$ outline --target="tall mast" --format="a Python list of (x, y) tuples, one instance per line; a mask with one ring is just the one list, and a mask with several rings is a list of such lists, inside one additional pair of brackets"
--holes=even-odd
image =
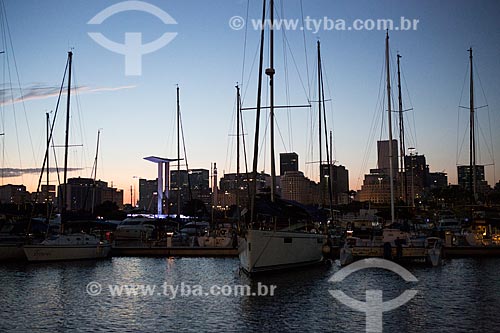
[(469, 171), (470, 169), (469, 178), (469, 186), (471, 193), (471, 204), (475, 203), (476, 191), (476, 158), (475, 135), (475, 131), (474, 98), (473, 73), (473, 61), (472, 48), (469, 49), (470, 69), (470, 131), (469, 129), (470, 137), (470, 160)]
[(237, 216), (238, 230), (240, 227), (240, 119), (241, 105), (240, 88), (238, 84), (236, 85), (237, 95), (237, 104), (236, 109), (237, 115), (236, 120), (237, 118), (237, 129), (236, 133), (237, 141), (237, 157), (236, 180), (236, 208)]
[[(67, 208), (67, 197), (68, 199), (67, 192), (68, 194), (67, 187), (67, 172), (68, 156), (69, 134), (70, 110), (70, 103), (71, 85), (72, 63), (72, 58), (73, 54), (71, 50), (68, 53), (68, 64), (69, 68), (68, 77), (67, 102), (66, 124), (65, 143), (65, 150), (63, 180), (64, 187), (62, 203), (62, 212), (61, 219), (64, 223), (64, 218)], [(64, 225), (61, 222), (61, 231)]]
[[(93, 187), (92, 199), (91, 208), (91, 212), (93, 215), (94, 211), (96, 193), (96, 184), (97, 172), (98, 156), (100, 137), (100, 130), (98, 130), (97, 137), (96, 153), (94, 163), (94, 168)], [(134, 203), (131, 196), (131, 204), (134, 208)]]
[[(319, 150), (319, 158), (320, 180), (320, 185), (325, 183), (321, 178), (322, 162), (322, 125), (321, 127), (322, 119), (322, 110), (321, 77), (321, 65), (320, 46), (320, 42), (318, 39), (317, 44), (317, 62), (318, 94), (318, 128)], [(324, 188), (325, 187), (321, 186), (321, 204), (323, 205), (325, 201)]]
[(177, 157), (178, 161), (177, 166), (177, 219), (180, 219), (180, 215), (181, 193), (181, 185), (180, 164), (180, 110), (179, 91), (179, 87), (178, 85), (176, 89), (177, 109)]
[(50, 119), (49, 112), (47, 112), (46, 115), (46, 123), (47, 121), (46, 128), (47, 141), (46, 154), (47, 164), (46, 183), (46, 187), (47, 185), (46, 192), (46, 217), (47, 225), (49, 225), (50, 216), (49, 199), (49, 175), (50, 171), (49, 166), (49, 160), (50, 138)]
[[(258, 145), (260, 128), (259, 124), (260, 120), (261, 105), (262, 83), (263, 58), (264, 46), (264, 28), (261, 29), (260, 43), (259, 66), (259, 72), (257, 94), (256, 117), (256, 123), (254, 139), (254, 148), (253, 161), (252, 174), (251, 207), (251, 221), (254, 221), (255, 213), (255, 201), (257, 189), (257, 167), (259, 147)], [(265, 20), (266, 12), (266, 0), (263, 0), (262, 18), (262, 22), (266, 21)]]
[(276, 186), (275, 184), (276, 178), (274, 142), (274, 76), (275, 72), (274, 65), (274, 1), (270, 0), (270, 68), (266, 68), (266, 73), (269, 77), (270, 93), (270, 143), (271, 165), (271, 202), (275, 202), (275, 192)]
[(401, 180), (402, 186), (401, 186), (403, 202), (408, 200), (407, 187), (407, 180), (405, 166), (405, 162), (404, 160), (406, 148), (405, 147), (404, 124), (403, 115), (403, 108), (401, 88), (400, 63), (401, 55), (397, 54), (397, 63), (398, 85), (398, 90), (399, 112), (399, 129), (400, 131), (399, 135), (400, 141), (400, 156)]
[(393, 176), (394, 178), (393, 171), (393, 158), (392, 139), (393, 141), (392, 132), (392, 121), (391, 98), (390, 73), (389, 62), (389, 37), (387, 31), (386, 36), (386, 59), (387, 81), (387, 89), (388, 111), (388, 121), (389, 143), (389, 168), (390, 184), (391, 206), (391, 223), (394, 223), (394, 189)]

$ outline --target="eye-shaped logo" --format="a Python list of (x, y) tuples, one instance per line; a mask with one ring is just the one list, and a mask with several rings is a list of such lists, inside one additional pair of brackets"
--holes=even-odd
[[(142, 44), (142, 33), (138, 32), (125, 32), (125, 44), (120, 44), (110, 40), (101, 33), (97, 32), (89, 32), (88, 35), (96, 42), (103, 47), (116, 53), (125, 55), (125, 75), (142, 75), (142, 55), (154, 52), (165, 46), (175, 38), (178, 33), (170, 32), (166, 32), (159, 38), (146, 44)], [(169, 14), (158, 7), (148, 3), (140, 1), (125, 1), (110, 6), (100, 12), (87, 22), (87, 24), (98, 25), (105, 21), (108, 18), (118, 13), (135, 10), (149, 13), (157, 17), (165, 24), (178, 24)]]
[[(352, 309), (366, 313), (366, 332), (382, 332), (382, 323), (383, 313), (397, 308), (405, 304), (416, 295), (418, 291), (410, 288), (397, 297), (389, 301), (383, 302), (383, 290), (366, 290), (366, 301), (364, 302), (358, 300), (350, 297), (340, 290), (329, 290), (330, 294), (339, 301)], [(358, 261), (350, 265), (345, 267), (334, 274), (329, 280), (331, 282), (338, 282), (342, 281), (351, 274), (359, 270), (370, 268), (382, 268), (393, 272), (399, 275), (407, 282), (418, 282), (417, 278), (404, 268), (388, 260), (376, 258), (370, 258)]]

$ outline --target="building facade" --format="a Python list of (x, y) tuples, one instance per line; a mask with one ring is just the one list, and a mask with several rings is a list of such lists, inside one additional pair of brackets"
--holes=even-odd
[(348, 171), (345, 166), (339, 165), (334, 165), (322, 164), (320, 170), (320, 180), (321, 196), (320, 201), (325, 205), (329, 203), (329, 189), (328, 185), (329, 177), (331, 177), (331, 183), (333, 199), (333, 204), (344, 204), (348, 203), (349, 179), (349, 175)]
[(294, 152), (290, 152), (292, 153), (280, 153), (280, 176), (282, 176), (288, 171), (292, 171), (296, 172), (299, 171), (299, 165), (298, 154)]
[(138, 208), (143, 211), (153, 213), (157, 213), (157, 195), (158, 181), (157, 179), (151, 180), (144, 179), (140, 178), (139, 181), (139, 193)]
[(106, 201), (110, 201), (116, 203), (119, 208), (123, 208), (123, 190), (119, 190), (108, 186), (107, 182), (98, 180), (96, 181), (90, 178), (79, 178), (70, 178), (67, 182), (67, 197), (63, 200), (64, 192), (64, 184), (59, 185), (58, 190), (58, 204), (61, 209), (65, 206), (67, 211), (91, 211), (93, 207), (101, 204)]
[(5, 204), (24, 204), (30, 202), (30, 194), (26, 191), (26, 187), (23, 185), (18, 185), (8, 184), (6, 185), (0, 186), (0, 203)]
[[(461, 166), (457, 166), (458, 184), (460, 186), (466, 190), (471, 192), (471, 183), (473, 180), (473, 173), (471, 172), (472, 168), (468, 165)], [(485, 172), (484, 165), (475, 165), (476, 187), (476, 192), (482, 193), (486, 193), (490, 188), (485, 179)]]
[(398, 173), (399, 168), (398, 157), (398, 142), (395, 138), (392, 141), (391, 154), (389, 148), (389, 140), (385, 140), (377, 141), (378, 170), (379, 168), (383, 174), (390, 175), (390, 161), (392, 157), (392, 164), (393, 174), (395, 178)]

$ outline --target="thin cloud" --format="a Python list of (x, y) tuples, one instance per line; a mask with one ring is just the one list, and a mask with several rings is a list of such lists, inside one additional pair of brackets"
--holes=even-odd
[[(1, 169), (0, 167), (0, 173), (4, 178), (8, 178), (19, 177), (26, 174), (40, 174), (42, 170), (40, 169), (42, 168), (24, 168), (26, 169), (18, 168), (5, 168)], [(67, 168), (68, 172), (85, 170), (83, 169), (85, 168)], [(50, 168), (50, 172), (56, 172), (59, 171), (55, 168)], [(62, 172), (62, 168), (58, 170)]]
[[(1, 105), (15, 104), (24, 101), (44, 99), (51, 97), (57, 96), (59, 95), (60, 87), (41, 84), (35, 84), (23, 89), (12, 89), (9, 87), (5, 87), (0, 88), (0, 96), (2, 100)], [(135, 88), (135, 85), (126, 85), (128, 86), (106, 87), (100, 87), (78, 86), (73, 89), (72, 92), (87, 94), (88, 93), (94, 93), (112, 91), (116, 91)], [(62, 95), (66, 95), (67, 87), (63, 87)]]

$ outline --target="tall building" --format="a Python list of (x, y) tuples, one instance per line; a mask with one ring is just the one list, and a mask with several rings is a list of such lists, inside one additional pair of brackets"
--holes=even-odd
[[(465, 189), (469, 191), (471, 190), (470, 184), (473, 176), (469, 165), (465, 165), (461, 166), (457, 166), (458, 181), (458, 185)], [(485, 180), (485, 174), (484, 165), (475, 165), (476, 183), (476, 191), (482, 193), (483, 193), (489, 190), (489, 186)]]
[(158, 179), (152, 180), (143, 179), (139, 179), (139, 193), (138, 208), (147, 212), (157, 212), (157, 197)]
[(404, 159), (405, 161), (405, 167), (407, 186), (407, 193), (409, 198), (417, 198), (423, 195), (424, 188), (426, 188), (428, 183), (429, 168), (426, 162), (425, 155), (411, 154), (413, 155), (406, 155)]
[(189, 172), (189, 178), (192, 190), (205, 190), (209, 189), (209, 170), (205, 169), (191, 169)]
[(212, 203), (212, 192), (210, 186), (210, 179), (209, 170), (205, 169), (191, 169), (188, 174), (190, 182), (192, 195), (193, 199), (201, 200), (205, 205), (210, 206)]
[[(377, 141), (378, 170), (379, 168), (383, 174), (389, 175), (390, 173), (389, 140), (384, 140), (380, 141)], [(398, 163), (398, 142), (395, 138), (392, 141), (392, 166), (394, 178), (396, 178), (399, 170)]]
[(288, 200), (293, 200), (303, 204), (314, 204), (318, 202), (318, 197), (319, 193), (318, 186), (319, 185), (305, 177), (303, 173), (299, 171), (288, 171), (281, 177), (281, 198)]
[(280, 176), (282, 176), (288, 171), (299, 171), (298, 153), (292, 152), (290, 153), (280, 153)]
[(370, 169), (370, 174), (365, 175), (364, 181), (360, 191), (357, 194), (357, 200), (362, 201), (369, 201), (375, 203), (386, 204), (391, 202), (390, 179), (390, 162), (392, 156), (393, 183), (394, 198), (398, 198), (400, 192), (397, 180), (399, 172), (398, 155), (398, 141), (393, 138), (391, 146), (391, 152), (389, 152), (389, 140), (377, 141), (377, 147), (378, 169)]
[(324, 201), (323, 204), (327, 204), (329, 200), (328, 185), (328, 175), (330, 171), (331, 171), (330, 177), (331, 177), (334, 204), (343, 204), (348, 202), (349, 180), (349, 175), (348, 171), (345, 166), (339, 165), (331, 165), (331, 170), (330, 169), (328, 164), (322, 164), (320, 170), (320, 180), (321, 190), (323, 194)]
[(382, 172), (378, 169), (371, 169), (369, 174), (365, 175), (365, 176), (361, 190), (357, 192), (356, 199), (361, 202), (368, 201), (373, 203), (384, 204), (390, 203), (391, 199), (390, 184), (390, 180), (389, 176)]
[[(77, 178), (70, 178), (67, 182), (67, 196), (65, 199), (65, 206), (68, 211), (91, 211), (92, 207), (99, 205), (108, 200), (116, 203), (118, 207), (123, 207), (123, 190), (119, 190), (115, 188), (108, 187), (107, 182), (101, 181), (100, 180), (96, 181), (90, 178), (83, 178), (79, 177)], [(62, 199), (64, 191), (64, 184), (60, 184), (58, 188), (59, 207), (63, 207)]]
[(427, 179), (427, 182), (426, 186), (432, 189), (435, 188), (444, 188), (448, 186), (448, 180), (447, 173), (441, 172), (429, 172)]
[(189, 171), (185, 170), (170, 170), (170, 204), (172, 205), (170, 211), (177, 211), (176, 207), (178, 200), (178, 194), (180, 197), (181, 205), (190, 200), (190, 193), (192, 198), (200, 200), (207, 204), (211, 204), (210, 200), (211, 192), (209, 181), (209, 170), (205, 169), (190, 169)]
[[(239, 186), (238, 189), (237, 173), (227, 173), (220, 179), (219, 186), (220, 190), (219, 195), (219, 201), (218, 205), (228, 206), (236, 204), (236, 194), (239, 190), (240, 204), (241, 206), (245, 206), (249, 201), (249, 180), (251, 177), (251, 173), (240, 173)], [(258, 192), (265, 188), (269, 186), (270, 182), (270, 175), (263, 173), (259, 173), (257, 176), (257, 190)]]

